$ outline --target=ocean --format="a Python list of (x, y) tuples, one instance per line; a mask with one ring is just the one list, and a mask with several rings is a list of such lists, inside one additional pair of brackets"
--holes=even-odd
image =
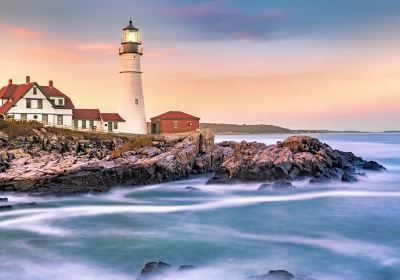
[[(296, 274), (303, 274), (321, 280), (385, 280), (400, 279), (400, 134), (322, 134), (312, 135), (335, 148), (345, 151), (351, 151), (365, 159), (378, 161), (389, 170), (381, 173), (369, 172), (355, 184), (336, 182), (325, 184), (309, 184), (307, 180), (293, 182), (296, 190), (288, 192), (265, 192), (257, 190), (260, 183), (223, 186), (204, 184), (212, 175), (195, 176), (189, 179), (139, 188), (115, 188), (107, 193), (82, 195), (70, 197), (36, 197), (19, 194), (0, 193), (0, 197), (7, 196), (11, 202), (36, 202), (36, 205), (0, 212), (0, 279), (15, 280), (85, 279), (108, 280), (136, 279), (145, 263), (151, 261), (163, 261), (176, 266), (186, 264), (195, 265), (195, 269), (165, 278), (177, 280), (183, 279), (234, 280), (245, 279), (249, 276), (263, 274), (273, 269), (284, 269)], [(216, 142), (230, 140), (239, 141), (243, 140), (274, 143), (288, 136), (280, 135), (217, 135)], [(200, 191), (188, 191), (187, 186), (197, 187)]]

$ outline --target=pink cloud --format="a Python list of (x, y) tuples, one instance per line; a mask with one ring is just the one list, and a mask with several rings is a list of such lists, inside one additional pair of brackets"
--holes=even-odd
[(160, 57), (163, 55), (159, 52), (154, 51), (150, 51), (148, 52), (144, 52), (143, 56), (146, 57), (151, 58)]
[(11, 26), (6, 24), (0, 24), (0, 33), (2, 33), (11, 37), (15, 39), (29, 39), (36, 38), (42, 36), (42, 33), (35, 30), (24, 28), (20, 28), (15, 26)]
[(114, 44), (104, 43), (83, 43), (75, 46), (75, 49), (79, 51), (88, 51), (105, 52), (109, 53), (110, 52), (116, 52), (117, 49), (118, 51), (118, 46)]

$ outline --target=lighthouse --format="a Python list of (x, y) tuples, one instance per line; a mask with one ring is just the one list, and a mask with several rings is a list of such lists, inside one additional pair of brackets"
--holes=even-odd
[(125, 122), (121, 123), (119, 131), (128, 133), (139, 134), (147, 134), (147, 129), (143, 89), (142, 84), (142, 77), (141, 64), (140, 62), (143, 51), (141, 47), (142, 42), (141, 42), (139, 30), (133, 25), (131, 19), (128, 26), (123, 29), (121, 41), (122, 46), (119, 51), (120, 61), (120, 90), (118, 100), (118, 112)]

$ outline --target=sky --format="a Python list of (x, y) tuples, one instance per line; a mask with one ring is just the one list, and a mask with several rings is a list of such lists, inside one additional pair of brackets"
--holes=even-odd
[(241, 0), (213, 0), (205, 1), (183, 0), (67, 0), (0, 0), (0, 85), (5, 85), (11, 77), (15, 83), (24, 83), (26, 74), (43, 86), (53, 79), (55, 86), (73, 99), (77, 108), (99, 108), (105, 112), (115, 112), (117, 104), (115, 97), (119, 89), (119, 49), (121, 32), (131, 17), (141, 33), (144, 51), (142, 60), (143, 80), (147, 118), (172, 110), (179, 110), (201, 117), (201, 122), (252, 124), (271, 124), (294, 129), (321, 129), (378, 131), (400, 129), (400, 0)]

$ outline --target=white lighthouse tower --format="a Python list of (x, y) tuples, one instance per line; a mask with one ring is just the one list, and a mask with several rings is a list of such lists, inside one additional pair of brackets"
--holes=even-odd
[(123, 29), (121, 41), (122, 47), (119, 51), (120, 59), (120, 91), (118, 101), (118, 112), (120, 115), (126, 122), (120, 124), (119, 131), (128, 133), (141, 134), (147, 134), (147, 129), (142, 81), (141, 74), (142, 74), (140, 60), (143, 53), (141, 46), (140, 34), (138, 29), (132, 25), (132, 21), (129, 21), (129, 25)]

